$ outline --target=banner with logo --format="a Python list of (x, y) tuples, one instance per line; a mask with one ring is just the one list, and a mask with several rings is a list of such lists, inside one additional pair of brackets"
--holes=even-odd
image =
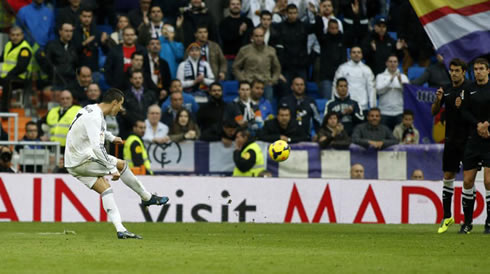
[(432, 104), (435, 100), (436, 96), (436, 90), (438, 89), (412, 85), (405, 84), (403, 93), (404, 99), (404, 109), (409, 109), (413, 111), (415, 115), (414, 120), (414, 124), (415, 128), (419, 131), (420, 135), (420, 143), (426, 144), (430, 143), (434, 143), (432, 132), (434, 124), (434, 119), (431, 112), (431, 108)]
[[(150, 192), (155, 192), (166, 195), (170, 198), (170, 203), (164, 206), (152, 206), (147, 210), (140, 206), (140, 197), (121, 182), (112, 182), (113, 192), (124, 222), (236, 222), (281, 223), (299, 222), (306, 223), (418, 223), (437, 224), (443, 216), (443, 211), (441, 198), (442, 184), (425, 181), (398, 181), (259, 178), (144, 176), (143, 176), (139, 178)], [(107, 216), (103, 209), (99, 195), (69, 175), (57, 175), (1, 174), (0, 179), (0, 221), (79, 222), (92, 222), (107, 221)], [(478, 183), (473, 223), (482, 224), (486, 218), (484, 196), (485, 190), (483, 184)], [(454, 217), (457, 223), (463, 220), (461, 204), (461, 182), (456, 182), (453, 206)]]

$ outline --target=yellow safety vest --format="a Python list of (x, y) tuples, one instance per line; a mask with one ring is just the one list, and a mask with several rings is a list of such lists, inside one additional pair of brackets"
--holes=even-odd
[(24, 79), (31, 75), (32, 69), (33, 51), (29, 44), (24, 40), (16, 47), (11, 51), (12, 45), (11, 41), (7, 42), (4, 49), (4, 57), (3, 55), (4, 60), (1, 71), (1, 78), (6, 77), (9, 71), (10, 71), (17, 65), (18, 57), (21, 52), (21, 49), (26, 48), (30, 51), (31, 57), (27, 69), (27, 71), (18, 75), (19, 78)]
[(50, 110), (48, 114), (46, 119), (47, 123), (50, 127), (50, 140), (54, 142), (59, 142), (60, 146), (64, 147), (66, 143), (66, 137), (70, 126), (81, 107), (77, 105), (73, 105), (67, 110), (61, 118), (59, 116), (60, 106), (54, 108)]
[(240, 171), (237, 167), (235, 167), (233, 172), (233, 176), (250, 177), (257, 177), (264, 169), (264, 159), (260, 146), (255, 142), (251, 142), (241, 153), (241, 157), (243, 158), (250, 157), (247, 150), (251, 150), (255, 152), (256, 156), (256, 161), (253, 167), (249, 170), (245, 172)]
[(124, 159), (128, 162), (130, 168), (131, 168), (135, 167), (133, 161), (132, 162), (131, 146), (133, 142), (137, 142), (141, 148), (142, 157), (144, 162), (144, 166), (147, 171), (152, 175), (153, 175), (153, 173), (151, 169), (151, 164), (148, 158), (147, 150), (146, 149), (143, 143), (140, 138), (136, 135), (132, 134), (126, 139), (123, 150), (123, 155)]

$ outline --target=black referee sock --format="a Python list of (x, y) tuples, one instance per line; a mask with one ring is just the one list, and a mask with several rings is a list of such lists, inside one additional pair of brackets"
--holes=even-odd
[(448, 180), (444, 179), (443, 182), (444, 183), (442, 195), (444, 214), (444, 219), (449, 218), (452, 216), (451, 211), (452, 200), (453, 194), (454, 189), (453, 188), (454, 178)]
[(473, 188), (467, 189), (463, 188), (462, 199), (462, 204), (464, 215), (464, 224), (468, 225), (472, 224), (473, 216), (474, 201), (473, 194)]
[(487, 216), (485, 224), (486, 226), (490, 226), (490, 190), (486, 190), (486, 204)]

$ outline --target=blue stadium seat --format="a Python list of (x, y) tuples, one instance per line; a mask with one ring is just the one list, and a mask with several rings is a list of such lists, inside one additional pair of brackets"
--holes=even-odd
[(310, 97), (314, 99), (316, 99), (320, 98), (319, 91), (317, 84), (314, 82), (307, 82), (306, 85), (306, 94)]
[(425, 70), (426, 69), (425, 67), (413, 66), (411, 67), (410, 68), (409, 66), (407, 75), (409, 79), (409, 80), (413, 80), (421, 76)]
[(230, 102), (235, 98), (238, 96), (238, 81), (224, 81), (222, 82), (223, 90), (223, 100), (226, 102)]
[(113, 30), (112, 26), (106, 24), (104, 25), (97, 25), (96, 27), (98, 31), (102, 32), (106, 32), (108, 36), (109, 35), (112, 34)]
[(388, 35), (396, 41), (397, 39), (397, 33), (395, 32), (388, 32)]
[(325, 110), (325, 105), (328, 100), (329, 99), (325, 99), (321, 98), (322, 99), (315, 99), (318, 109), (318, 110), (323, 118)]

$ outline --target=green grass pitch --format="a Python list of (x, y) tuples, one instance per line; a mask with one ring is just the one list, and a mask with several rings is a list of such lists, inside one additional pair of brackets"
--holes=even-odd
[[(118, 240), (111, 223), (0, 223), (0, 273), (488, 273), (490, 266), (487, 249), (490, 244), (490, 235), (483, 235), (483, 226), (476, 226), (470, 235), (457, 235), (459, 226), (453, 225), (446, 234), (436, 234), (437, 225), (382, 225), (300, 224), (240, 224), (192, 223), (185, 224), (149, 223), (126, 223), (128, 229), (143, 236), (144, 240)], [(76, 234), (63, 234), (64, 230), (76, 231)]]

